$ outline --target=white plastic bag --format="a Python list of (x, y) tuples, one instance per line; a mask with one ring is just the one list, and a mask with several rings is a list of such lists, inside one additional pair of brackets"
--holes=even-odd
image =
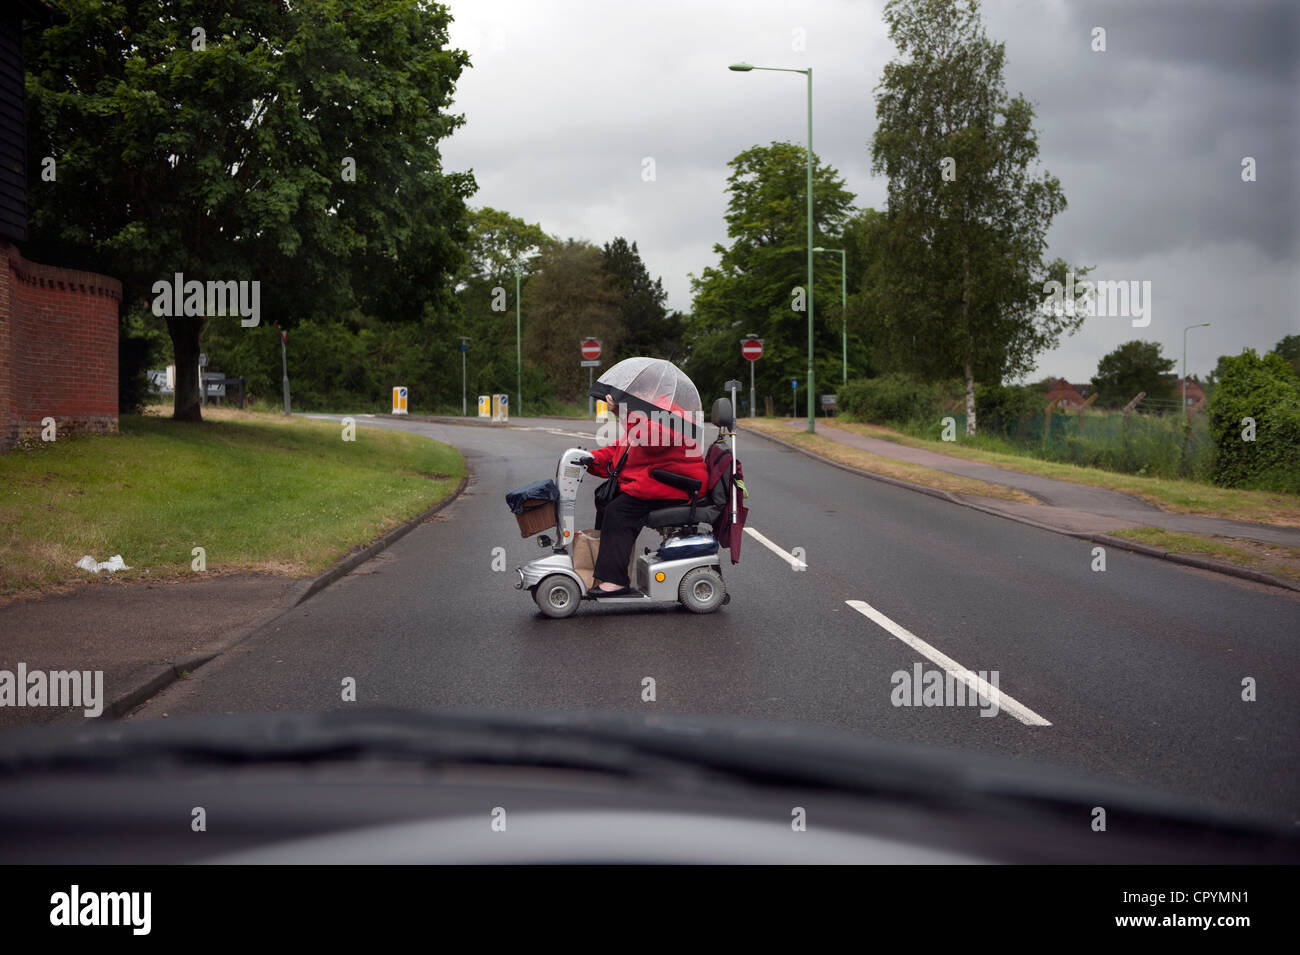
[(76, 562), (76, 566), (97, 574), (100, 570), (114, 571), (130, 569), (124, 562), (123, 557), (119, 554), (113, 556), (106, 561), (98, 562), (90, 555), (86, 555)]

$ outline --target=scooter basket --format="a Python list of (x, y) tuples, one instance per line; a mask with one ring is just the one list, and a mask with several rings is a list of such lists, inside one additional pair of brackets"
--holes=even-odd
[(522, 538), (534, 536), (556, 527), (558, 521), (555, 501), (531, 499), (525, 502), (523, 512), (515, 514)]

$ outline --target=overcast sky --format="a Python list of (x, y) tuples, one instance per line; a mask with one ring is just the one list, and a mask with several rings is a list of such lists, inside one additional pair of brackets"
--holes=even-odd
[[(1092, 279), (1151, 281), (1151, 325), (1138, 329), (1126, 318), (1094, 317), (1041, 361), (1031, 380), (1050, 374), (1086, 382), (1102, 355), (1131, 338), (1159, 341), (1167, 357), (1181, 359), (1184, 326), (1212, 322), (1188, 334), (1188, 370), (1205, 375), (1220, 354), (1236, 354), (1247, 345), (1265, 352), (1286, 334), (1300, 332), (1297, 221), (1300, 217), (1300, 104), (1297, 62), (1300, 5), (1291, 0), (984, 0), (985, 27), (992, 39), (1006, 42), (1008, 90), (1035, 103), (1041, 167), (1060, 178), (1069, 206), (1052, 224), (1048, 254), (1095, 268)], [(717, 262), (712, 245), (725, 242), (726, 162), (751, 145), (805, 140), (805, 79), (799, 74), (727, 71), (730, 62), (814, 70), (814, 150), (841, 173), (860, 206), (885, 207), (885, 180), (870, 173), (870, 142), (875, 126), (874, 89), (894, 51), (880, 15), (883, 3), (864, 0), (649, 0), (451, 0), (453, 44), (470, 52), (473, 64), (459, 82), (455, 106), (467, 121), (443, 147), (445, 168), (474, 171), (480, 189), (470, 203), (503, 209), (558, 235), (602, 244), (618, 234), (636, 242), (652, 276), (661, 276), (672, 308), (691, 309), (689, 275)], [(1255, 158), (1257, 181), (1242, 182), (1242, 159)], [(1094, 27), (1104, 27), (1106, 52), (1092, 52)], [(641, 177), (645, 157), (654, 158), (655, 181)]]

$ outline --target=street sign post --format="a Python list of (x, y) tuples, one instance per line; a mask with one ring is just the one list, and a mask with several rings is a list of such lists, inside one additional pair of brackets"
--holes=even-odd
[[(579, 367), (587, 367), (589, 371), (589, 393), (593, 382), (593, 367), (600, 367), (601, 344), (599, 340), (590, 337), (582, 340), (580, 347), (582, 359)], [(593, 397), (588, 393), (588, 418), (593, 418), (593, 408), (592, 403)]]
[(741, 342), (742, 356), (750, 362), (751, 374), (750, 401), (750, 417), (756, 417), (756, 401), (754, 379), (756, 361), (761, 357), (763, 349), (763, 340), (753, 334), (749, 334)]
[(797, 391), (798, 383), (797, 379), (792, 379), (792, 417), (797, 417)]

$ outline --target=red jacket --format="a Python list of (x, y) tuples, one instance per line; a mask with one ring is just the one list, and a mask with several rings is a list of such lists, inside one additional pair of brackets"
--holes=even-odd
[(627, 449), (628, 456), (619, 475), (618, 485), (620, 491), (638, 499), (686, 501), (690, 498), (686, 492), (660, 482), (651, 475), (651, 469), (659, 468), (701, 481), (701, 494), (708, 488), (708, 471), (697, 442), (661, 428), (636, 411), (629, 411), (627, 418), (627, 429), (618, 443), (591, 451), (594, 462), (587, 469), (594, 475), (608, 478)]

